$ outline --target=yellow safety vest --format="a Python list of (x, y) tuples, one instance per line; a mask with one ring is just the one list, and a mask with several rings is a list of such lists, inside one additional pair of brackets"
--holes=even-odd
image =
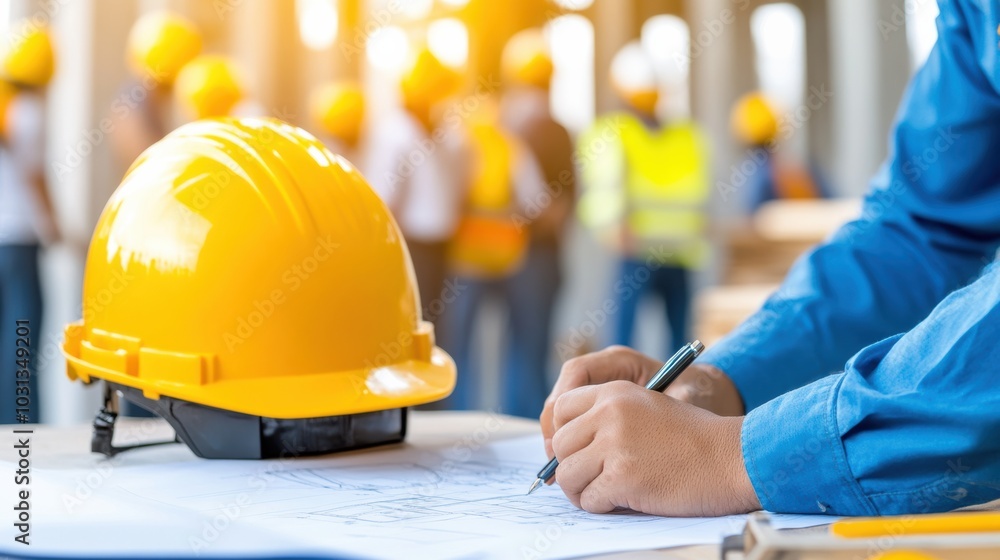
[(17, 88), (11, 84), (5, 81), (0, 81), (0, 141), (7, 141), (9, 132), (7, 118), (10, 106), (18, 94)]
[(707, 257), (709, 248), (705, 235), (707, 224), (706, 205), (710, 192), (707, 151), (704, 140), (697, 126), (690, 122), (673, 124), (658, 130), (650, 130), (634, 115), (617, 113), (600, 118), (579, 140), (576, 156), (581, 165), (584, 190), (578, 209), (582, 223), (594, 229), (603, 230), (625, 226), (635, 245), (631, 249), (634, 257), (653, 258), (658, 262), (694, 268), (702, 265)]
[(529, 232), (525, 221), (519, 218), (513, 180), (513, 170), (517, 157), (514, 141), (495, 125), (481, 123), (470, 126), (470, 137), (475, 153), (475, 171), (462, 216), (450, 247), (451, 264), (459, 272), (478, 277), (497, 278), (509, 275), (516, 271), (522, 263), (528, 246)]

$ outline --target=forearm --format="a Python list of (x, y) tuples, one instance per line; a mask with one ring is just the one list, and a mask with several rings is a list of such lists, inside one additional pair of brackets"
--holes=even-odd
[[(844, 361), (857, 350), (882, 338), (910, 329), (952, 290), (969, 282), (982, 266), (994, 258), (1000, 232), (1000, 164), (993, 147), (1000, 143), (1000, 99), (994, 79), (995, 29), (981, 9), (968, 2), (941, 0), (937, 42), (905, 93), (891, 138), (890, 158), (874, 179), (860, 220), (840, 230), (836, 237), (798, 261), (779, 292), (734, 334), (707, 351), (702, 362), (717, 366), (731, 376), (750, 410), (773, 397), (842, 368)], [(985, 28), (994, 39), (982, 40)]]
[(975, 275), (982, 262), (968, 255), (940, 251), (891, 222), (877, 218), (848, 224), (828, 243), (817, 248), (797, 262), (782, 286), (759, 311), (722, 341), (707, 350), (700, 362), (717, 367), (733, 380), (748, 411), (781, 394), (842, 369), (845, 361), (859, 349), (878, 340), (909, 329), (919, 321), (948, 293)]
[(1000, 394), (993, 373), (1000, 354), (994, 338), (1000, 327), (1000, 268), (995, 267), (975, 283), (947, 297), (922, 323), (904, 335), (897, 335), (867, 347), (851, 359), (844, 373), (833, 375), (771, 401), (748, 414), (742, 428), (742, 446), (746, 468), (763, 507), (772, 511), (848, 515), (878, 515), (936, 512), (987, 502), (1000, 497), (1000, 444), (995, 436), (1000, 427)]

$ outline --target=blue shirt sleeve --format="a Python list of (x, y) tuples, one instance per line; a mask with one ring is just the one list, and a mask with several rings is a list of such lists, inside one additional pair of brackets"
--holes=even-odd
[(844, 362), (862, 347), (914, 327), (950, 292), (969, 283), (995, 254), (1000, 238), (1000, 125), (1000, 97), (997, 93), (1000, 73), (996, 8), (955, 0), (941, 0), (938, 22), (939, 38), (928, 59), (912, 81), (904, 97), (891, 138), (889, 158), (873, 181), (860, 218), (840, 229), (830, 240), (802, 257), (763, 308), (722, 341), (710, 348), (699, 361), (719, 367), (732, 378), (749, 411), (777, 396), (843, 369)]
[(994, 265), (975, 283), (948, 296), (925, 320), (906, 334), (893, 336), (865, 348), (848, 362), (846, 370), (776, 398), (752, 411), (743, 422), (742, 447), (748, 473), (763, 507), (771, 511), (847, 515), (882, 515), (939, 512), (1000, 499), (1000, 393), (996, 374), (1000, 356), (997, 334), (1000, 330), (1000, 266)]

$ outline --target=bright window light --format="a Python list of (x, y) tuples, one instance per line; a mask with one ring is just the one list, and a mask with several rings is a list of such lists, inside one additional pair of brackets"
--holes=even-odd
[(938, 2), (924, 1), (922, 2), (906, 3), (906, 29), (911, 59), (911, 67), (915, 70), (924, 64), (937, 38), (936, 19), (939, 13)]
[(648, 19), (642, 26), (640, 38), (641, 45), (653, 62), (660, 79), (661, 86), (664, 90), (663, 101), (665, 111), (671, 116), (687, 116), (690, 112), (689, 92), (690, 70), (690, 32), (687, 23), (681, 18), (671, 15), (657, 15)]
[(10, 27), (11, 13), (12, 9), (10, 0), (0, 0), (0, 30), (6, 30)]
[(594, 91), (595, 80), (594, 73), (594, 27), (587, 18), (576, 14), (569, 14), (554, 18), (546, 24), (545, 31), (552, 57), (554, 69), (550, 93), (550, 104), (555, 119), (574, 132), (580, 132), (593, 121), (595, 108)]
[(799, 8), (789, 3), (763, 4), (751, 14), (751, 29), (757, 57), (756, 66), (760, 87), (767, 95), (789, 110), (802, 104), (805, 81), (805, 27), (804, 16)]
[(397, 26), (386, 26), (375, 31), (367, 41), (366, 55), (369, 62), (372, 66), (381, 70), (392, 71), (399, 71), (404, 67), (409, 55), (410, 46), (408, 37), (405, 31)]
[(422, 19), (427, 17), (430, 13), (433, 6), (433, 0), (398, 0), (403, 14), (412, 19)]
[(442, 4), (454, 8), (460, 8), (466, 6), (470, 0), (440, 0)]
[(338, 19), (337, 4), (336, 0), (296, 0), (296, 8), (300, 35), (303, 42), (308, 48), (315, 50), (324, 50), (329, 48), (333, 45), (337, 35)]
[(459, 67), (465, 65), (468, 59), (469, 41), (467, 28), (462, 22), (454, 18), (445, 18), (433, 22), (429, 25), (427, 35), (428, 49), (442, 62), (451, 66)]
[(565, 10), (579, 11), (588, 8), (593, 4), (593, 0), (552, 0), (556, 5)]

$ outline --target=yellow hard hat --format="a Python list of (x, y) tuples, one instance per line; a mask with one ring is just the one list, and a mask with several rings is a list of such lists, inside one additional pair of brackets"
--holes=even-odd
[(457, 91), (461, 83), (461, 75), (455, 70), (445, 65), (427, 49), (423, 49), (418, 53), (405, 73), (401, 81), (401, 92), (405, 106), (426, 107), (431, 106), (443, 100)]
[(354, 144), (359, 137), (365, 110), (365, 100), (361, 85), (355, 82), (346, 81), (328, 83), (315, 88), (310, 97), (310, 111), (312, 119), (324, 132), (350, 144)]
[(509, 40), (504, 49), (501, 62), (504, 78), (510, 82), (545, 89), (549, 87), (553, 71), (553, 64), (549, 54), (548, 47), (542, 32), (537, 29), (528, 29), (518, 33)]
[[(66, 327), (63, 349), (70, 379), (106, 381), (106, 387), (165, 417), (198, 456), (217, 458), (261, 458), (287, 452), (281, 446), (292, 445), (296, 454), (314, 454), (402, 440), (406, 408), (447, 397), (455, 383), (455, 362), (434, 344), (433, 325), (420, 320), (421, 312), (409, 251), (389, 210), (352, 165), (302, 129), (268, 118), (207, 119), (183, 125), (145, 151), (129, 169), (98, 220), (85, 265), (82, 320)], [(106, 425), (114, 420), (114, 393), (106, 393), (106, 407), (95, 423), (94, 450), (113, 453)]]
[(612, 61), (610, 72), (612, 85), (621, 98), (629, 105), (640, 112), (654, 115), (659, 98), (659, 84), (654, 66), (651, 59), (638, 41), (632, 41), (618, 51)]
[(778, 121), (774, 110), (765, 97), (760, 92), (752, 92), (741, 97), (735, 104), (732, 110), (730, 122), (732, 132), (740, 141), (753, 145), (759, 145), (771, 142), (778, 133)]
[(0, 71), (2, 71), (2, 79), (20, 85), (35, 87), (45, 86), (50, 81), (54, 71), (54, 52), (51, 38), (47, 30), (39, 27), (26, 20), (18, 24), (13, 25), (11, 29), (14, 30), (7, 39), (0, 55)]
[(171, 85), (183, 66), (200, 53), (202, 46), (202, 40), (200, 32), (194, 24), (179, 15), (169, 12), (153, 12), (143, 16), (134, 23), (129, 35), (127, 48), (129, 63), (134, 73), (141, 76), (150, 76), (160, 84)]
[(183, 67), (177, 76), (174, 91), (176, 98), (189, 118), (196, 119), (224, 116), (229, 116), (233, 108), (243, 97), (243, 90), (235, 65), (225, 57), (213, 55), (204, 55), (195, 58)]

